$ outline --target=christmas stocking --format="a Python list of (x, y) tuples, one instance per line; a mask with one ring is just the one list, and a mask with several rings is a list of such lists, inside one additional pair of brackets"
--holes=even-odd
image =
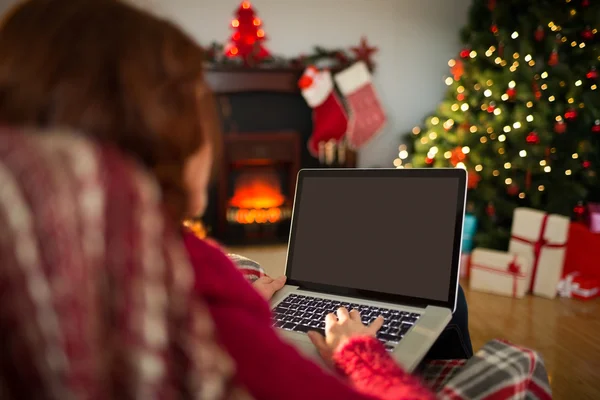
[(380, 132), (381, 132), (386, 122), (386, 117), (382, 106), (373, 86), (370, 73), (365, 63), (361, 61), (354, 64), (350, 67), (335, 75), (335, 81), (341, 93), (345, 96), (351, 115), (348, 126), (347, 139), (348, 143), (352, 148), (357, 149), (363, 146)]
[(313, 67), (309, 67), (304, 73), (298, 84), (307, 103), (313, 110), (313, 131), (308, 143), (309, 150), (313, 156), (318, 157), (319, 143), (334, 140), (338, 141), (344, 137), (347, 129), (348, 118), (343, 105), (334, 89), (333, 80), (330, 71), (319, 71)]

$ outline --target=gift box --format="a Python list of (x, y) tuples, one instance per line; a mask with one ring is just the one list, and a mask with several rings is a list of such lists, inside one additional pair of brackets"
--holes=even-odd
[(581, 300), (587, 300), (592, 299), (598, 296), (600, 292), (600, 281), (594, 277), (586, 276), (577, 271), (569, 274), (559, 282), (558, 288), (558, 292), (561, 297), (574, 298)]
[(588, 206), (588, 218), (589, 228), (592, 233), (600, 233), (600, 203), (589, 203)]
[(461, 253), (460, 272), (460, 277), (463, 278), (469, 278), (470, 262), (471, 255), (469, 254), (463, 253), (462, 255)]
[(509, 249), (509, 253), (528, 256), (532, 261), (532, 267), (529, 279), (529, 291), (536, 295), (549, 298), (555, 298), (557, 293), (557, 286), (562, 276), (570, 220), (566, 217), (553, 214), (548, 214), (542, 211), (526, 208), (517, 208), (514, 213)]
[(486, 292), (518, 298), (523, 298), (528, 291), (529, 279), (531, 269), (532, 259), (526, 255), (512, 254), (505, 252), (493, 250), (476, 248), (471, 254), (470, 267), (470, 286), (471, 290)]
[(574, 272), (578, 272), (586, 276), (589, 276), (600, 280), (600, 234), (593, 233), (587, 226), (582, 223), (572, 222), (569, 228), (569, 240), (567, 244), (563, 274), (563, 278)]

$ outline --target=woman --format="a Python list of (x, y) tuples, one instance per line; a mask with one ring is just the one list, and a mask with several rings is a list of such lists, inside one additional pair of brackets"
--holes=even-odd
[[(31, 0), (20, 5), (11, 12), (0, 30), (0, 122), (5, 125), (41, 129), (63, 127), (82, 132), (104, 146), (116, 146), (120, 151), (133, 157), (156, 177), (162, 190), (163, 204), (172, 222), (181, 221), (186, 214), (202, 212), (205, 207), (212, 160), (217, 151), (216, 120), (211, 96), (202, 79), (202, 54), (199, 47), (174, 25), (116, 0)], [(194, 292), (208, 304), (219, 339), (237, 364), (237, 379), (255, 398), (286, 399), (338, 398), (343, 399), (379, 398), (386, 399), (412, 399), (433, 398), (433, 394), (395, 364), (374, 336), (383, 321), (378, 320), (366, 328), (355, 314), (343, 309), (327, 317), (326, 337), (313, 334), (312, 339), (326, 361), (334, 364), (350, 385), (322, 370), (280, 340), (271, 326), (269, 307), (220, 250), (186, 232), (184, 240), (195, 275)]]

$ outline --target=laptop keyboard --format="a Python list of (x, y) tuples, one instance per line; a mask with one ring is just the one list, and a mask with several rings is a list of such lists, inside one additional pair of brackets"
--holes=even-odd
[(415, 313), (370, 306), (309, 296), (291, 294), (274, 308), (274, 326), (286, 330), (300, 332), (317, 331), (324, 335), (325, 323), (325, 318), (327, 314), (336, 312), (338, 308), (344, 307), (350, 310), (354, 309), (359, 310), (363, 324), (370, 324), (380, 315), (384, 317), (384, 324), (377, 334), (377, 338), (382, 341), (387, 350), (391, 351), (400, 341), (421, 316)]

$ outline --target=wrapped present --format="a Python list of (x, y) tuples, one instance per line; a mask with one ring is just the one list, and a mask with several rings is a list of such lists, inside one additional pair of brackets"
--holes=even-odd
[(524, 255), (532, 259), (532, 268), (529, 280), (529, 291), (536, 295), (555, 299), (557, 292), (557, 287), (562, 275), (570, 220), (566, 217), (553, 214), (548, 214), (542, 211), (526, 208), (517, 208), (514, 213), (509, 249), (509, 253)]
[(576, 272), (598, 279), (600, 282), (600, 234), (592, 233), (588, 227), (582, 223), (572, 222), (569, 228), (569, 240), (567, 244), (563, 274), (564, 277), (571, 273)]
[(461, 249), (462, 253), (470, 253), (473, 249), (473, 242), (474, 238), (477, 228), (478, 221), (476, 216), (471, 214), (466, 214), (464, 219), (462, 240)]
[(559, 283), (558, 288), (558, 292), (561, 297), (574, 298), (582, 300), (588, 300), (597, 297), (600, 293), (600, 282), (598, 279), (584, 275), (578, 272), (573, 272), (564, 277)]
[(460, 270), (460, 277), (463, 278), (468, 278), (469, 276), (470, 262), (471, 255), (466, 253), (462, 253), (461, 255)]
[(470, 288), (473, 290), (520, 298), (524, 297), (528, 289), (529, 277), (531, 269), (532, 259), (526, 255), (512, 254), (500, 251), (476, 248), (471, 254), (470, 273)]
[(588, 212), (587, 216), (589, 224), (589, 228), (592, 233), (600, 233), (600, 203), (589, 203), (588, 206)]

